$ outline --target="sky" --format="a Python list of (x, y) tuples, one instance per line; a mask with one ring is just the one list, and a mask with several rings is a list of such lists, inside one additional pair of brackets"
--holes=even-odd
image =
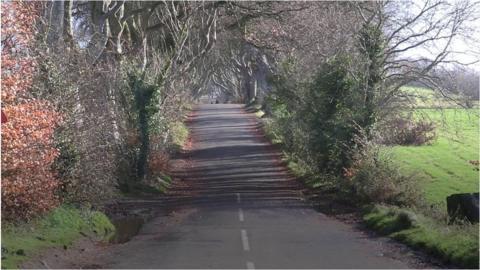
[[(470, 1), (475, 4), (475, 9), (465, 22), (463, 27), (469, 30), (466, 35), (459, 35), (455, 36), (451, 44), (450, 49), (451, 53), (447, 56), (447, 60), (452, 60), (460, 62), (464, 64), (469, 64), (469, 67), (474, 69), (478, 72), (480, 72), (480, 0)], [(427, 56), (434, 57), (440, 48), (444, 48), (445, 42), (443, 41), (436, 41), (433, 43), (428, 43), (425, 47), (421, 48), (413, 49), (407, 52), (407, 55), (413, 58), (421, 56)], [(433, 20), (440, 18), (445, 22), (448, 18), (448, 10), (453, 8), (457, 4), (462, 3), (458, 1), (447, 1), (448, 4), (435, 11), (433, 16)], [(414, 4), (408, 6), (408, 10), (404, 13), (416, 14), (420, 11), (420, 7), (424, 5), (425, 0), (414, 0)], [(414, 27), (414, 31), (421, 31), (425, 25), (432, 21), (432, 20), (428, 20), (423, 23), (419, 23)], [(402, 11), (399, 12), (401, 15)]]

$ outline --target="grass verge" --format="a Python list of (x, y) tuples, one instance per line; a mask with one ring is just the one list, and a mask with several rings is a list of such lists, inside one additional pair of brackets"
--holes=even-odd
[(471, 224), (443, 226), (431, 219), (408, 210), (391, 206), (385, 206), (377, 205), (365, 209), (363, 219), (367, 226), (388, 236), (415, 248), (421, 249), (436, 257), (440, 258), (446, 263), (451, 263), (464, 268), (478, 269), (479, 265), (478, 244), (478, 225), (469, 225)]
[(107, 240), (114, 234), (115, 229), (108, 217), (98, 211), (83, 209), (79, 209), (72, 206), (62, 205), (44, 216), (32, 220), (27, 223), (17, 224), (3, 222), (1, 231), (2, 237), (1, 241), (2, 256), (1, 261), (2, 269), (18, 268), (22, 262), (38, 254), (46, 248), (55, 247), (62, 247), (66, 248), (72, 245), (74, 241), (83, 236), (93, 236), (103, 240)]
[(184, 123), (180, 121), (175, 121), (177, 122), (172, 123), (170, 127), (171, 133), (171, 142), (174, 148), (177, 149), (181, 149), (182, 147), (186, 142), (189, 136), (189, 131), (188, 127)]

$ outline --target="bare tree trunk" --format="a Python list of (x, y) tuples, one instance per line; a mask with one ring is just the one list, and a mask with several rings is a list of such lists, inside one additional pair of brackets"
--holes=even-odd
[(104, 1), (100, 2), (90, 1), (91, 7), (91, 19), (93, 26), (94, 30), (88, 46), (89, 54), (91, 57), (93, 63), (97, 62), (102, 55), (107, 44), (110, 32), (110, 28), (107, 17), (105, 17), (108, 10), (108, 5), (109, 1)]
[(72, 44), (73, 42), (73, 29), (72, 12), (73, 0), (66, 0), (64, 4), (64, 11), (63, 34), (63, 38), (66, 43)]
[[(107, 46), (112, 48), (112, 52), (113, 50), (116, 54), (120, 54), (123, 52), (122, 43), (122, 37), (125, 27), (125, 23), (120, 22), (122, 21), (123, 15), (121, 13), (120, 15), (119, 17), (115, 16), (110, 17), (108, 20), (110, 28), (111, 34), (110, 40), (108, 45)], [(123, 13), (123, 7), (120, 12)]]
[(51, 47), (55, 48), (57, 43), (61, 40), (63, 32), (64, 22), (64, 1), (53, 1), (50, 7), (49, 14), (49, 27), (47, 37), (47, 42)]

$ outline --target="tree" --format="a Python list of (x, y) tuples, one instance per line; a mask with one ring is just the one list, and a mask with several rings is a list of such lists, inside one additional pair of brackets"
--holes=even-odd
[(52, 2), (45, 3), (44, 22), (39, 40), (39, 53), (44, 60), (41, 64), (41, 75), (36, 84), (44, 96), (63, 112), (65, 120), (56, 133), (56, 139), (61, 151), (58, 164), (65, 187), (63, 195), (72, 201), (98, 203), (114, 196), (116, 184), (128, 182), (137, 184), (152, 177), (148, 165), (151, 156), (168, 151), (172, 123), (181, 120), (186, 106), (198, 92), (208, 84), (209, 72), (205, 67), (205, 60), (216, 40), (216, 30), (217, 12), (222, 3), (135, 1), (69, 1), (64, 3)]
[[(390, 110), (391, 104), (400, 93), (400, 88), (412, 82), (421, 82), (425, 85), (437, 86), (440, 79), (433, 74), (435, 68), (458, 62), (455, 58), (456, 53), (453, 45), (456, 40), (472, 35), (473, 30), (469, 28), (469, 23), (478, 19), (478, 13), (479, 3), (474, 1), (460, 1), (453, 3), (448, 1), (437, 0), (418, 2), (413, 1), (368, 3), (357, 3), (357, 10), (365, 26), (381, 30), (383, 34), (382, 38), (384, 45), (383, 54), (378, 57), (378, 65), (381, 69), (379, 75), (383, 78), (377, 93), (376, 102), (377, 110)], [(370, 39), (376, 38), (370, 34)]]

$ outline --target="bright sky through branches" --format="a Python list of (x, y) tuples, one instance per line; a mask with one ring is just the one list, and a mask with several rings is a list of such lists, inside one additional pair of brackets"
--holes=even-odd
[[(450, 43), (448, 51), (448, 55), (445, 59), (446, 65), (454, 63), (466, 64), (480, 72), (480, 1), (435, 1), (415, 0), (411, 2), (409, 1), (394, 2), (390, 5), (387, 5), (387, 10), (393, 18), (392, 29), (413, 18), (427, 6), (432, 6), (439, 2), (438, 6), (427, 11), (425, 16), (417, 20), (402, 31), (401, 35), (413, 35), (426, 31), (431, 27), (436, 27), (440, 30), (432, 30), (427, 35), (421, 37), (425, 39), (426, 36), (434, 40), (426, 42), (421, 45), (406, 51), (400, 56), (417, 59), (422, 57), (432, 59), (438, 55), (449, 41), (448, 37), (455, 25), (456, 15), (464, 20), (457, 30)], [(402, 45), (403, 48), (410, 46), (421, 41), (420, 39), (413, 39), (409, 42)], [(466, 13), (462, 13), (461, 8), (467, 5), (474, 6)]]

